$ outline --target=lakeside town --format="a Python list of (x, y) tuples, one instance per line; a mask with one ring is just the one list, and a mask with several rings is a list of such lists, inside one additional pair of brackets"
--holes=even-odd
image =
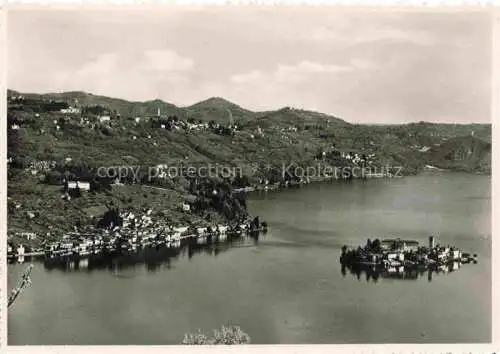
[(9, 260), (23, 262), (25, 257), (43, 257), (47, 260), (68, 257), (84, 258), (88, 256), (97, 255), (116, 256), (136, 251), (141, 248), (154, 247), (180, 247), (182, 240), (193, 239), (199, 244), (223, 242), (228, 238), (240, 237), (247, 234), (252, 235), (257, 235), (261, 232), (267, 232), (268, 226), (265, 220), (261, 222), (257, 216), (252, 220), (243, 220), (232, 225), (216, 225), (205, 227), (198, 227), (186, 226), (174, 227), (161, 221), (153, 221), (151, 217), (151, 210), (148, 210), (145, 215), (138, 217), (131, 213), (119, 216), (121, 220), (120, 225), (114, 226), (112, 220), (110, 229), (98, 230), (87, 230), (83, 232), (72, 232), (64, 235), (61, 241), (44, 244), (44, 248), (33, 249), (27, 251), (22, 244), (14, 248), (8, 244), (7, 256)]

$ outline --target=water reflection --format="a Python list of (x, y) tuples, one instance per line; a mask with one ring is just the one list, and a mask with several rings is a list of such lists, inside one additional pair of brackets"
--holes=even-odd
[(462, 264), (460, 261), (451, 263), (439, 265), (415, 266), (407, 267), (409, 266), (391, 267), (387, 268), (373, 265), (359, 264), (345, 265), (344, 263), (341, 267), (341, 274), (345, 278), (348, 274), (355, 277), (359, 280), (365, 279), (366, 282), (370, 282), (377, 283), (381, 279), (389, 279), (415, 281), (421, 279), (427, 279), (428, 283), (432, 281), (434, 276), (446, 274), (457, 271), (461, 268)]
[(236, 247), (242, 247), (256, 245), (264, 234), (254, 233), (236, 238), (229, 238), (223, 241), (215, 242), (209, 237), (195, 239), (195, 238), (188, 239), (165, 245), (140, 248), (133, 252), (123, 252), (117, 255), (95, 254), (90, 255), (84, 258), (76, 257), (61, 257), (50, 259), (47, 258), (43, 260), (45, 269), (49, 271), (55, 269), (67, 272), (82, 271), (90, 272), (94, 270), (108, 270), (120, 276), (118, 270), (133, 269), (137, 266), (144, 265), (147, 270), (154, 273), (160, 269), (172, 269), (174, 261), (182, 257), (186, 257), (191, 260), (195, 255), (203, 254), (216, 257), (220, 254)]

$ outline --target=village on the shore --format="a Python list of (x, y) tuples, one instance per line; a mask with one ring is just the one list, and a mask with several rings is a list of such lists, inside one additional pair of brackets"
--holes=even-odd
[(151, 208), (140, 216), (130, 213), (120, 214), (115, 210), (110, 211), (109, 217), (120, 224), (115, 226), (112, 220), (108, 228), (98, 229), (91, 227), (81, 232), (76, 231), (63, 235), (61, 241), (45, 243), (44, 247), (27, 251), (21, 243), (15, 249), (9, 243), (7, 253), (8, 259), (22, 261), (26, 257), (36, 257), (42, 256), (48, 259), (60, 257), (85, 257), (91, 255), (116, 255), (129, 252), (136, 252), (139, 248), (150, 247), (180, 247), (181, 241), (185, 239), (194, 239), (200, 243), (209, 243), (223, 241), (228, 238), (237, 237), (246, 234), (257, 234), (261, 232), (267, 232), (268, 226), (265, 221), (260, 221), (258, 216), (252, 219), (240, 220), (230, 225), (213, 225), (204, 227), (184, 226), (177, 226), (167, 225), (163, 220), (153, 220), (151, 216)]

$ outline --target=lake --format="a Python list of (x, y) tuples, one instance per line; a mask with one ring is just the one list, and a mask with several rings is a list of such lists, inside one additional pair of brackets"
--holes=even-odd
[[(468, 174), (434, 172), (400, 179), (357, 181), (347, 184), (337, 182), (311, 185), (302, 188), (251, 195), (248, 205), (251, 213), (269, 222), (270, 229), (267, 234), (209, 248), (184, 247), (181, 251), (171, 250), (153, 251), (145, 256), (102, 264), (46, 268), (42, 262), (34, 262), (31, 284), (8, 311), (8, 345), (49, 345), (76, 344), (80, 345), (131, 344), (141, 345), (180, 344), (185, 332), (195, 332), (198, 328), (210, 334), (211, 330), (227, 324), (240, 325), (256, 344), (409, 343), (491, 342), (491, 177)], [(433, 274), (421, 274), (403, 279), (381, 276), (375, 279), (363, 273), (342, 272), (339, 258), (342, 245), (364, 245), (367, 238), (391, 238), (416, 239), (426, 246), (430, 235), (437, 235), (437, 243), (457, 246), (465, 251), (478, 254), (479, 263), (462, 265), (458, 270)], [(25, 263), (8, 266), (9, 290), (26, 267)]]

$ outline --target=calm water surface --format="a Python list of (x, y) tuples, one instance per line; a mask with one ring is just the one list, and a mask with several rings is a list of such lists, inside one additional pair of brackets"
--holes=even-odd
[[(165, 253), (155, 253), (147, 263), (125, 264), (118, 262), (99, 269), (49, 269), (36, 262), (32, 275), (33, 284), (23, 293), (9, 311), (8, 329), (10, 345), (33, 344), (55, 345), (60, 344), (179, 344), (185, 332), (194, 332), (199, 328), (207, 332), (229, 323), (240, 325), (251, 337), (253, 343), (266, 344), (280, 343), (487, 342), (491, 340), (491, 222), (490, 177), (455, 173), (423, 175), (388, 181), (355, 182), (351, 184), (319, 184), (300, 189), (252, 196), (249, 206), (251, 212), (266, 219), (271, 227), (267, 235), (196, 253), (188, 249), (169, 259)], [(439, 234), (439, 243), (454, 245), (479, 255), (479, 264), (463, 265), (458, 271), (433, 275), (431, 282), (426, 274), (415, 279), (403, 280), (380, 277), (376, 282), (362, 275), (342, 274), (339, 260), (340, 246), (364, 244), (367, 238), (399, 237), (419, 240), (426, 245), (429, 234)], [(18, 279), (27, 264), (9, 266), (9, 286)]]

